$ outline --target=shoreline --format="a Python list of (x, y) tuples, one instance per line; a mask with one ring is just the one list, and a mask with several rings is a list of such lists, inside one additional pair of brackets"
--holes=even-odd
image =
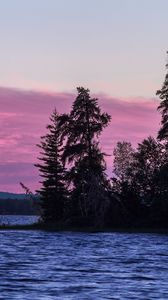
[(36, 224), (24, 225), (3, 225), (5, 224), (0, 225), (0, 231), (4, 231), (15, 230), (22, 231), (27, 230), (25, 231), (34, 230), (40, 231), (59, 232), (72, 232), (91, 233), (140, 233), (138, 234), (145, 233), (168, 234), (168, 228), (158, 227), (159, 228), (153, 227), (128, 227), (105, 228), (97, 228), (92, 226), (84, 227), (67, 226), (59, 225), (49, 225), (34, 223)]

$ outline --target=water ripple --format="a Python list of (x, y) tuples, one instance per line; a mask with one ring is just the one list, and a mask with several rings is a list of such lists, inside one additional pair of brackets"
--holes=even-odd
[(154, 234), (98, 233), (93, 234), (64, 232), (60, 233), (53, 233), (41, 231), (12, 231), (0, 231), (0, 238), (1, 242), (0, 251), (0, 299), (7, 300), (11, 299), (34, 300), (75, 299), (83, 300), (112, 299), (116, 300), (157, 299), (161, 300), (168, 299), (168, 291), (167, 287), (168, 277), (168, 236), (164, 235)]

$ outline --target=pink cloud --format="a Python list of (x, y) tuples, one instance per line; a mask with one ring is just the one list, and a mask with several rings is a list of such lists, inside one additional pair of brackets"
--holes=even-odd
[[(59, 113), (68, 112), (76, 95), (68, 93), (55, 93), (31, 91), (27, 91), (16, 89), (0, 87), (0, 124), (1, 128), (0, 135), (0, 190), (6, 190), (16, 192), (21, 192), (18, 181), (22, 181), (34, 190), (38, 185), (38, 175), (37, 171), (33, 165), (36, 162), (39, 150), (36, 145), (40, 140), (40, 136), (45, 134), (46, 130), (45, 128), (48, 123), (50, 114), (56, 106)], [(101, 146), (104, 151), (111, 155), (117, 141), (127, 140), (132, 142), (134, 146), (144, 138), (151, 135), (156, 137), (159, 126), (160, 116), (157, 110), (158, 102), (155, 98), (151, 99), (138, 98), (136, 99), (116, 99), (102, 94), (96, 95), (103, 110), (112, 115), (112, 120), (110, 126), (106, 128), (101, 138)], [(107, 157), (108, 169), (112, 166), (112, 156)]]

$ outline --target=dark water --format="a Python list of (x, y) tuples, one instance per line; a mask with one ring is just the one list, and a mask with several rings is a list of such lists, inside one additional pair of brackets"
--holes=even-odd
[(0, 299), (7, 300), (14, 300), (18, 299), (23, 300), (31, 300), (78, 299), (94, 300), (101, 299), (119, 299), (124, 300), (131, 299), (135, 300), (138, 299), (158, 299), (156, 300), (168, 299), (168, 236), (156, 234), (132, 234), (110, 233), (97, 233), (92, 234), (63, 232), (61, 233), (38, 231), (12, 231), (0, 231)]
[(20, 215), (0, 215), (0, 226), (1, 224), (12, 225), (27, 225), (32, 224), (38, 221), (39, 217), (38, 216)]

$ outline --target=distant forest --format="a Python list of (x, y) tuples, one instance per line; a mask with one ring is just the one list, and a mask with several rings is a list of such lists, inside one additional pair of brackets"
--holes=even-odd
[(39, 213), (39, 203), (38, 205), (39, 200), (37, 196), (33, 196), (33, 199), (32, 199), (28, 196), (24, 194), (18, 194), (6, 193), (0, 192), (0, 215), (38, 215)]
[[(41, 220), (41, 224), (53, 224), (63, 226), (86, 227), (91, 226), (97, 228), (152, 227), (168, 227), (168, 72), (167, 72), (162, 88), (156, 92), (160, 99), (160, 103), (158, 109), (161, 115), (161, 126), (156, 139), (151, 136), (147, 137), (134, 149), (128, 140), (118, 141), (113, 152), (114, 159), (113, 164), (113, 171), (110, 179), (106, 173), (106, 164), (105, 159), (106, 155), (100, 147), (99, 140), (102, 132), (112, 121), (112, 117), (106, 112), (102, 112), (97, 99), (90, 96), (90, 91), (82, 87), (77, 87), (77, 96), (73, 103), (69, 114), (59, 114), (55, 108), (50, 117), (50, 123), (47, 127), (47, 134), (41, 137), (41, 140), (38, 146), (40, 150), (39, 158), (39, 162), (35, 165), (38, 169), (41, 177), (41, 187), (37, 192), (39, 197)], [(21, 202), (15, 201), (18, 211)], [(12, 202), (8, 199), (10, 208)], [(25, 201), (25, 212), (27, 203)]]

